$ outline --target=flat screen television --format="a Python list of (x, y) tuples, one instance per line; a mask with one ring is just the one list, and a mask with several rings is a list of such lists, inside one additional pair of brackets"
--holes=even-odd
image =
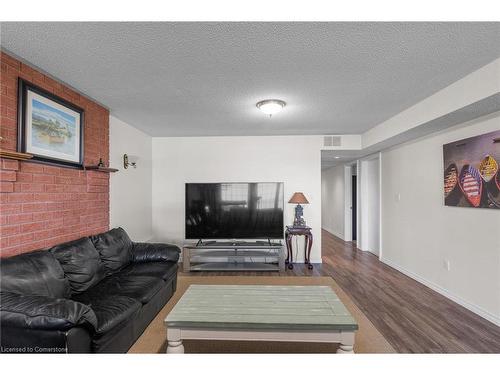
[(284, 206), (282, 182), (253, 182), (251, 183), (187, 183), (185, 201), (185, 231), (186, 239), (283, 239), (283, 210)]

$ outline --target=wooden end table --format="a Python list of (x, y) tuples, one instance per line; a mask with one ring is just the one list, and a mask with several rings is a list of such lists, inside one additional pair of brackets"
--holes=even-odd
[(313, 266), (310, 262), (310, 254), (312, 246), (313, 240), (312, 228), (305, 226), (287, 226), (285, 233), (285, 239), (287, 250), (287, 257), (284, 264), (287, 264), (289, 269), (293, 269), (293, 257), (292, 240), (293, 236), (299, 236), (303, 235), (305, 238), (305, 245), (304, 252), (305, 262), (308, 266), (308, 269), (313, 269)]

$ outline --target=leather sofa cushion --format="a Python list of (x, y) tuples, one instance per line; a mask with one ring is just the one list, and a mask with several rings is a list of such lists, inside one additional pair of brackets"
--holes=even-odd
[(146, 243), (134, 242), (132, 250), (133, 258), (133, 262), (137, 263), (159, 261), (166, 261), (175, 262), (179, 261), (180, 249), (178, 246), (169, 244), (159, 243)]
[(75, 300), (89, 306), (94, 312), (97, 318), (97, 323), (96, 334), (104, 334), (115, 328), (125, 324), (136, 316), (139, 312), (142, 306), (141, 303), (131, 298), (124, 296), (117, 296), (84, 293), (74, 297)]
[(104, 268), (98, 253), (88, 236), (80, 239), (59, 245), (49, 249), (61, 265), (68, 280), (73, 294), (81, 293), (97, 283), (104, 277)]
[(157, 262), (137, 263), (133, 263), (129, 265), (129, 266), (122, 270), (122, 273), (131, 276), (148, 276), (162, 279), (166, 281), (174, 277), (176, 273), (178, 268), (177, 263), (171, 262), (167, 262), (159, 261)]
[(22, 295), (10, 292), (2, 291), (0, 295), (1, 302), (0, 311), (2, 326), (4, 326), (33, 329), (58, 330), (67, 330), (73, 327), (80, 326), (86, 326), (92, 329), (96, 329), (97, 323), (96, 316), (90, 307), (76, 301), (67, 299), (36, 295)]
[(129, 264), (132, 259), (132, 242), (126, 232), (121, 228), (115, 228), (107, 232), (97, 235), (91, 236), (91, 240), (98, 252), (108, 275), (115, 273)]
[[(88, 296), (82, 298), (90, 298), (90, 300), (95, 300), (99, 295), (103, 298), (109, 298), (112, 296), (124, 296), (129, 297), (144, 304), (148, 303), (155, 294), (164, 286), (165, 282), (160, 278), (144, 276), (128, 275), (121, 272), (104, 279), (95, 286), (89, 289), (85, 292), (83, 294)], [(80, 300), (81, 296), (77, 298)]]
[(27, 253), (8, 258), (3, 258), (0, 263), (0, 282), (2, 291), (7, 291), (24, 295), (34, 295), (47, 296), (59, 298), (66, 298), (70, 296), (70, 286), (68, 281), (65, 277), (62, 267), (51, 253), (46, 251), (38, 251)]

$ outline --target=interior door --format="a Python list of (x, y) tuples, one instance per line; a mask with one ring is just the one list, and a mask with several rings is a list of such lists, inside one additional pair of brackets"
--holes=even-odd
[(356, 235), (357, 233), (357, 176), (353, 174), (352, 179), (352, 209), (351, 207), (352, 215), (351, 213), (352, 219), (352, 241), (356, 241), (357, 239)]

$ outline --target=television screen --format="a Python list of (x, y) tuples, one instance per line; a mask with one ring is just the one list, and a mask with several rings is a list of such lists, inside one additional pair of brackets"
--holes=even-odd
[(186, 189), (185, 234), (187, 239), (283, 239), (283, 182), (260, 182), (258, 183), (186, 183)]

